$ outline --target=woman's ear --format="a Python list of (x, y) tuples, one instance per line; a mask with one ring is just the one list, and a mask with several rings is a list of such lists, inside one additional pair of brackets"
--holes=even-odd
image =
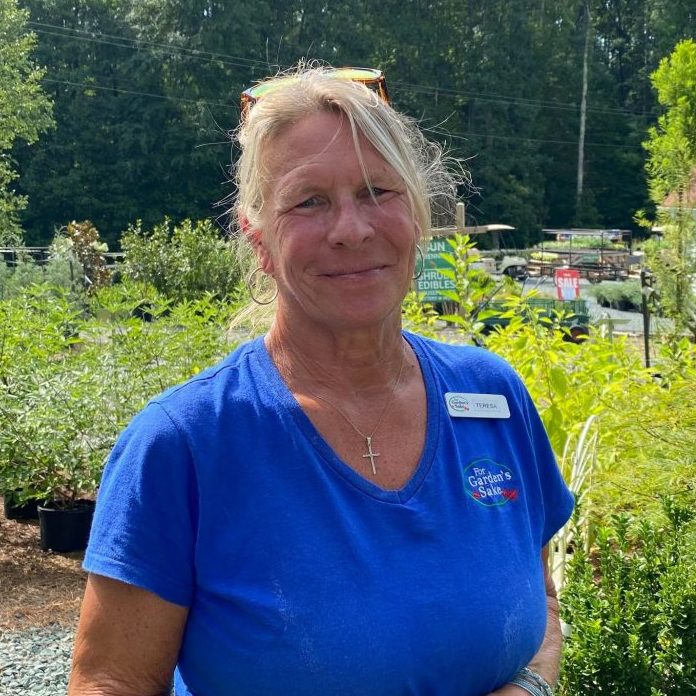
[(263, 240), (263, 236), (261, 228), (254, 226), (250, 221), (246, 215), (240, 213), (238, 218), (240, 229), (253, 249), (258, 261), (259, 265), (266, 274), (273, 275), (273, 265), (271, 256)]

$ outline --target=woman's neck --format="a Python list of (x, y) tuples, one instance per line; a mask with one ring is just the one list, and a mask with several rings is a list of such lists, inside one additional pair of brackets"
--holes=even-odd
[(293, 389), (340, 391), (347, 395), (354, 392), (365, 396), (374, 391), (378, 393), (393, 382), (403, 362), (406, 347), (401, 334), (400, 316), (377, 327), (332, 331), (325, 329), (310, 330), (306, 327), (292, 329), (282, 317), (277, 317), (266, 338), (266, 346), (282, 376)]

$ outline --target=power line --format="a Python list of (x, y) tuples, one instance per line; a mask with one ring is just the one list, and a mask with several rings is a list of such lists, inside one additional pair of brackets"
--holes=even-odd
[[(76, 37), (68, 34), (49, 31), (37, 28), (36, 32), (44, 35), (70, 39), (70, 40), (83, 41), (133, 50), (140, 49), (137, 42), (127, 43), (128, 39), (121, 43), (86, 36)], [(220, 59), (208, 58), (204, 56), (186, 56), (201, 60), (205, 60), (208, 62), (218, 62), (229, 66), (242, 67), (250, 67), (245, 64), (228, 61), (224, 61)], [(146, 46), (150, 51), (149, 47)]]
[[(189, 48), (169, 43), (154, 42), (139, 38), (131, 38), (99, 32), (95, 32), (28, 20), (27, 24), (36, 27), (60, 30), (60, 33), (50, 32), (45, 29), (34, 29), (38, 33), (78, 40), (83, 40), (126, 48), (138, 48), (142, 46), (151, 47), (173, 53), (182, 53), (197, 60), (204, 60), (208, 62), (220, 62), (238, 67), (249, 67), (253, 68), (260, 66), (267, 70), (268, 64), (262, 61), (224, 54)], [(107, 39), (113, 39), (121, 43), (107, 41), (99, 37)], [(85, 35), (77, 37), (65, 32)]]
[(166, 95), (126, 89), (101, 85), (94, 83), (86, 83), (64, 80), (58, 80), (44, 77), (42, 81), (48, 83), (65, 85), (105, 91), (111, 91), (119, 93), (160, 99), (193, 104), (203, 104), (211, 106), (218, 106), (230, 108), (231, 104), (220, 102), (213, 102), (200, 99), (192, 99), (181, 97), (174, 97)]
[[(494, 134), (477, 133), (469, 131), (462, 133), (451, 132), (443, 130), (432, 129), (423, 127), (423, 129), (436, 135), (457, 140), (468, 140), (475, 137), (488, 139), (509, 140), (545, 144), (550, 144), (569, 145), (577, 147), (577, 140), (559, 140), (500, 135)], [(641, 146), (624, 145), (607, 143), (600, 143), (586, 142), (585, 147), (600, 147), (613, 149), (628, 150), (635, 149), (642, 150)]]
[[(448, 97), (463, 96), (477, 99), (481, 101), (516, 104), (525, 106), (547, 108), (577, 112), (580, 106), (571, 102), (567, 102), (536, 100), (524, 98), (471, 91), (458, 90), (442, 87), (434, 87), (418, 85), (396, 81), (393, 85), (404, 87), (413, 93), (442, 94)], [(588, 106), (586, 110), (598, 113), (605, 113), (618, 115), (635, 116), (648, 119), (649, 117), (641, 112), (636, 112), (618, 107), (594, 107)]]
[[(45, 23), (29, 21), (29, 25), (60, 30), (60, 33), (48, 31), (44, 29), (35, 29), (37, 33), (76, 40), (115, 46), (121, 48), (138, 49), (143, 46), (185, 55), (189, 58), (209, 62), (217, 62), (236, 67), (245, 67), (253, 69), (260, 67), (268, 69), (267, 62), (232, 55), (187, 48), (168, 43), (154, 42), (142, 39), (132, 39), (121, 36), (66, 27)], [(522, 106), (537, 107), (575, 112), (580, 106), (570, 102), (561, 102), (557, 100), (542, 100), (483, 92), (470, 91), (445, 87), (438, 87), (395, 81), (394, 85), (407, 88), (411, 93), (441, 94), (450, 97), (462, 96), (490, 102), (514, 104)], [(618, 107), (598, 107), (588, 106), (589, 112), (650, 118), (644, 113)], [(64, 32), (71, 32), (85, 36), (76, 36)], [(118, 43), (104, 39), (115, 39)]]
[[(59, 80), (48, 78), (42, 78), (44, 82), (105, 91), (109, 91), (126, 94), (193, 104), (204, 104), (210, 106), (220, 106), (226, 108), (232, 107), (229, 103), (217, 102), (164, 95), (160, 94), (100, 85), (96, 83), (85, 83), (66, 80)], [(517, 141), (544, 144), (577, 145), (577, 141), (536, 138), (480, 133), (469, 131), (462, 133), (433, 128), (424, 127), (425, 130), (437, 136), (457, 140), (467, 141), (474, 137), (479, 138)], [(643, 149), (639, 146), (622, 145), (607, 143), (599, 143), (587, 142), (585, 147), (600, 147), (624, 150), (637, 149)], [(238, 108), (235, 103), (234, 108)]]

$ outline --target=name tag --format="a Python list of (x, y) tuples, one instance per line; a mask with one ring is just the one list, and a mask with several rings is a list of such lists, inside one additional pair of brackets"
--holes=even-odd
[(506, 397), (502, 395), (494, 394), (460, 393), (454, 392), (449, 392), (444, 395), (450, 417), (467, 418), (483, 418), (506, 419), (511, 417)]

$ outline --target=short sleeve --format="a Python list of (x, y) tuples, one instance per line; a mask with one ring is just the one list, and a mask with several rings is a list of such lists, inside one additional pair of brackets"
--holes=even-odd
[(194, 543), (196, 535), (197, 505), (198, 498), (196, 480), (190, 451), (172, 421), (160, 405), (153, 401), (137, 416), (120, 436), (107, 462), (99, 490), (91, 534), (83, 565), (85, 570), (144, 588), (173, 603), (188, 606), (192, 602), (194, 582)]

